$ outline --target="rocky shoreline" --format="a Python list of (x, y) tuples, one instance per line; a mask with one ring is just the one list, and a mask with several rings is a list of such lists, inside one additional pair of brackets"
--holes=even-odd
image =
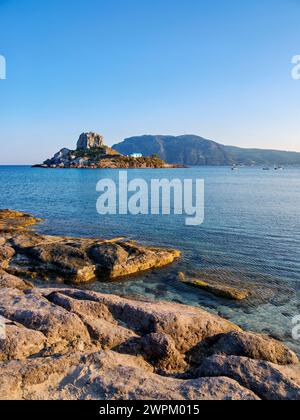
[(42, 236), (29, 228), (41, 220), (26, 214), (7, 210), (0, 212), (0, 315), (4, 334), (0, 339), (0, 399), (45, 400), (65, 399), (78, 400), (136, 400), (300, 400), (300, 366), (297, 356), (283, 344), (266, 336), (243, 331), (236, 325), (201, 309), (174, 303), (136, 300), (98, 293), (64, 285), (50, 286), (46, 281), (56, 281), (75, 285), (93, 280), (105, 281), (170, 263), (180, 256), (179, 251), (156, 248), (147, 248), (120, 238), (110, 241)]

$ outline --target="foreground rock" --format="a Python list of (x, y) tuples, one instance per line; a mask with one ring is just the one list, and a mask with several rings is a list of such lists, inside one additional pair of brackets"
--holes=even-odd
[(34, 400), (32, 399), (54, 400), (186, 400), (257, 400), (258, 398), (254, 393), (242, 387), (235, 381), (228, 378), (206, 378), (186, 381), (162, 377), (152, 373), (151, 367), (140, 359), (107, 351), (83, 356), (79, 354), (56, 358), (38, 359), (26, 362), (13, 362), (0, 366), (0, 399)]
[(250, 359), (232, 356), (214, 356), (204, 361), (197, 373), (199, 376), (214, 377), (221, 377), (225, 376), (234, 379), (243, 386), (251, 390), (262, 399), (267, 400), (300, 400), (300, 387), (289, 378), (282, 374), (277, 367), (266, 362), (256, 361)]
[(109, 241), (90, 239), (52, 237), (39, 235), (27, 227), (41, 220), (27, 214), (6, 210), (0, 212), (0, 237), (2, 241), (0, 247), (0, 267), (13, 274), (28, 280), (33, 280), (37, 279), (73, 283), (77, 284), (100, 280), (108, 280), (135, 274), (139, 272), (162, 267), (171, 263), (180, 256), (180, 252), (176, 250), (141, 246), (136, 243), (117, 239)]
[(19, 360), (27, 359), (30, 356), (38, 354), (45, 346), (46, 341), (46, 337), (40, 332), (25, 328), (21, 325), (8, 320), (9, 319), (2, 318), (1, 321), (5, 326), (5, 338), (0, 337), (0, 361)]
[(47, 342), (44, 350), (48, 353), (55, 353), (57, 352), (64, 353), (71, 350), (81, 350), (90, 345), (90, 337), (85, 326), (76, 314), (70, 313), (57, 306), (52, 304), (46, 299), (41, 296), (38, 292), (34, 291), (23, 292), (15, 289), (2, 289), (0, 292), (0, 315), (5, 318), (18, 323), (31, 330), (42, 332), (47, 338)]
[[(261, 336), (252, 335), (247, 357), (219, 355), (220, 349), (236, 353), (237, 349), (232, 337), (245, 334), (236, 325), (200, 309), (168, 302), (144, 302), (88, 291), (66, 288), (51, 288), (24, 290), (5, 288), (0, 290), (0, 315), (4, 317), (6, 336), (0, 340), (0, 399), (86, 399), (107, 400), (111, 399), (194, 400), (247, 400), (270, 399), (300, 399), (300, 387), (295, 376), (299, 365), (297, 357), (282, 344)], [(291, 365), (292, 377), (289, 370), (283, 372), (284, 367), (253, 358), (266, 356), (262, 351), (255, 353), (251, 350), (256, 344), (258, 348), (264, 347), (282, 364), (296, 362), (297, 366)], [(190, 356), (204, 342), (213, 356), (196, 359)]]
[(277, 341), (268, 337), (252, 333), (238, 332), (230, 332), (230, 333), (222, 335), (213, 347), (213, 352), (216, 354), (242, 356), (257, 360), (263, 360), (280, 365), (298, 364), (298, 357), (284, 345)]
[(33, 286), (30, 282), (22, 280), (19, 278), (10, 274), (3, 270), (0, 270), (0, 289), (5, 288), (11, 288), (15, 289), (24, 290), (32, 289), (34, 287)]
[[(87, 302), (91, 301), (105, 305), (108, 309), (113, 318), (118, 320), (122, 325), (133, 331), (139, 336), (143, 336), (154, 333), (161, 333), (169, 335), (173, 340), (178, 351), (185, 353), (191, 349), (200, 342), (212, 336), (233, 331), (240, 331), (238, 327), (230, 322), (198, 308), (166, 302), (148, 302), (136, 301), (109, 295), (103, 295), (95, 292), (70, 289), (61, 289), (59, 293), (73, 299), (73, 306), (77, 300)], [(54, 301), (58, 291), (51, 289), (46, 289), (43, 293), (49, 300)]]

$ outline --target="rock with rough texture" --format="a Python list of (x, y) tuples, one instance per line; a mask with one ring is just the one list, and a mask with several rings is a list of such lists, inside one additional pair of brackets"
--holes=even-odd
[(83, 133), (81, 134), (77, 143), (77, 150), (87, 150), (96, 148), (100, 148), (104, 146), (104, 137), (96, 133), (91, 132), (89, 133)]
[(47, 345), (50, 353), (57, 351), (64, 353), (72, 349), (82, 350), (90, 344), (90, 338), (86, 328), (77, 315), (70, 313), (59, 307), (50, 303), (47, 299), (43, 298), (38, 292), (32, 291), (23, 292), (15, 289), (2, 289), (0, 292), (0, 315), (10, 320), (18, 323), (30, 329), (42, 332), (47, 338)]
[(299, 361), (295, 353), (288, 349), (284, 344), (265, 336), (253, 333), (239, 332), (234, 331), (220, 336), (219, 340), (211, 349), (213, 353), (218, 354), (247, 357), (256, 360), (264, 360), (275, 364), (282, 365), (297, 364)]
[(28, 329), (22, 326), (8, 320), (4, 318), (1, 318), (1, 322), (5, 324), (5, 338), (0, 338), (0, 361), (19, 360), (27, 359), (29, 357), (37, 354), (44, 348), (46, 341), (46, 337), (40, 332)]
[(168, 372), (183, 372), (187, 370), (187, 364), (183, 356), (176, 348), (174, 340), (169, 336), (165, 334), (161, 333), (155, 333), (144, 336), (141, 341), (142, 350), (146, 355), (149, 360), (160, 370)]
[[(61, 289), (61, 293), (78, 300), (98, 302), (102, 303), (107, 306), (113, 317), (138, 335), (145, 335), (155, 333), (161, 333), (169, 335), (174, 341), (177, 350), (183, 353), (188, 351), (200, 342), (208, 337), (227, 332), (240, 330), (237, 326), (228, 321), (207, 312), (202, 309), (168, 302), (147, 302), (131, 300), (115, 296), (102, 294), (90, 291), (70, 289)], [(52, 290), (51, 289), (44, 292), (45, 296), (50, 295)]]
[(43, 272), (57, 273), (62, 276), (70, 279), (74, 283), (80, 283), (89, 282), (96, 279), (96, 267), (87, 257), (84, 251), (76, 246), (72, 246), (62, 243), (44, 243), (28, 249), (27, 252), (32, 259), (34, 264), (39, 264), (36, 270), (40, 270)]
[(69, 311), (78, 315), (86, 327), (93, 342), (99, 347), (103, 349), (112, 349), (119, 346), (137, 335), (134, 332), (118, 324), (114, 319), (106, 306), (101, 303), (88, 301), (78, 301), (60, 293), (54, 293), (47, 297), (51, 302), (64, 308)]
[(21, 279), (6, 272), (2, 270), (0, 270), (0, 289), (7, 288), (17, 289), (22, 290), (26, 290), (31, 289), (34, 287), (33, 286), (30, 282), (22, 280)]
[(171, 378), (162, 377), (153, 373), (151, 367), (141, 359), (135, 357), (123, 355), (107, 351), (83, 356), (76, 354), (56, 358), (38, 359), (25, 362), (13, 362), (0, 366), (0, 399), (45, 400), (191, 400), (259, 400), (255, 394), (239, 385), (236, 381), (226, 378), (208, 378), (185, 381)]
[(300, 387), (288, 377), (283, 374), (276, 366), (264, 361), (257, 361), (247, 358), (232, 356), (213, 356), (204, 361), (197, 372), (197, 376), (202, 377), (226, 377), (234, 379), (242, 386), (252, 391), (262, 399), (267, 400), (300, 400)]
[(35, 246), (23, 250), (29, 259), (30, 269), (42, 274), (55, 276), (55, 274), (72, 283), (85, 283), (93, 281), (97, 279), (112, 279), (130, 275), (150, 269), (162, 267), (171, 263), (180, 256), (180, 252), (175, 250), (155, 248), (148, 248), (140, 246), (132, 242), (114, 243), (108, 243), (101, 241), (91, 240), (91, 247), (87, 246), (87, 241), (78, 239), (71, 242), (65, 239), (59, 242), (52, 241), (48, 244), (47, 240)]
[(67, 162), (70, 158), (72, 151), (70, 149), (64, 148), (59, 151), (59, 152), (54, 155), (53, 161), (57, 164), (61, 163), (63, 161)]
[(10, 261), (14, 255), (15, 253), (14, 249), (8, 246), (4, 245), (2, 246), (0, 246), (0, 268), (2, 268), (4, 269), (8, 267)]
[(8, 209), (0, 209), (0, 230), (2, 237), (8, 232), (13, 232), (18, 231), (19, 232), (42, 221), (42, 219), (37, 218), (27, 213), (25, 213)]
[[(122, 399), (142, 399), (165, 400), (180, 399), (200, 400), (297, 399), (299, 392), (296, 367), (290, 372), (283, 372), (283, 367), (242, 357), (217, 355), (204, 361), (199, 369), (187, 355), (205, 341), (212, 352), (220, 339), (241, 331), (238, 327), (201, 309), (167, 302), (151, 302), (137, 301), (95, 292), (61, 287), (28, 290), (24, 292), (13, 288), (0, 289), (0, 315), (5, 317), (7, 337), (0, 341), (0, 399), (94, 399), (99, 400)], [(252, 346), (257, 338), (258, 347), (263, 343), (254, 335)], [(252, 357), (263, 357), (261, 352)], [(276, 352), (283, 350), (278, 347)]]
[(93, 262), (97, 267), (98, 274), (105, 277), (114, 278), (135, 274), (135, 273), (148, 270), (154, 268), (159, 268), (167, 265), (171, 263), (180, 256), (180, 252), (175, 250), (155, 248), (149, 248), (138, 245), (133, 242), (124, 242), (120, 243), (111, 243), (97, 244), (89, 249), (89, 256)]

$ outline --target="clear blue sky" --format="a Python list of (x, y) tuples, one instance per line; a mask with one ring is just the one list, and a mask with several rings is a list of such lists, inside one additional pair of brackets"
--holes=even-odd
[(0, 164), (37, 163), (52, 155), (63, 146), (73, 147), (80, 133), (84, 131), (98, 131), (104, 134), (109, 145), (133, 135), (148, 134), (197, 134), (223, 143), (243, 146), (300, 150), (300, 82), (291, 78), (291, 57), (300, 53), (300, 0), (50, 0), (0, 0), (0, 53), (7, 59), (7, 81), (0, 80)]

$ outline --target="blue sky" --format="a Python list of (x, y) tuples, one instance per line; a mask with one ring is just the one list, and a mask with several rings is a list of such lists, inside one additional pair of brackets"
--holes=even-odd
[(292, 56), (300, 54), (300, 0), (66, 0), (0, 0), (0, 55), (5, 56), (7, 63), (7, 80), (0, 80), (0, 164), (16, 164), (40, 162), (64, 146), (73, 147), (82, 131), (98, 131), (104, 135), (109, 145), (133, 135), (148, 134), (175, 134), (194, 133), (223, 143), (242, 146), (300, 150), (300, 82), (291, 78)]

